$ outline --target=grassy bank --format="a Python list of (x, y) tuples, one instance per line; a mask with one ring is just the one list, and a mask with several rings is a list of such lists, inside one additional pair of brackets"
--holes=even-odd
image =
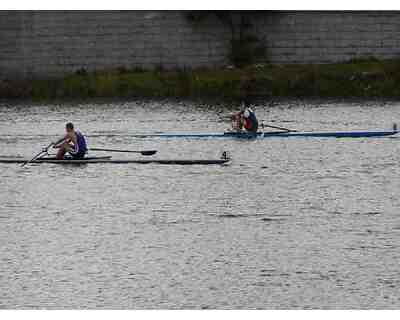
[(380, 61), (373, 59), (352, 61), (347, 63), (316, 65), (257, 65), (241, 69), (205, 70), (177, 71), (153, 71), (129, 70), (123, 69), (91, 73), (79, 72), (57, 79), (32, 80), (18, 81), (0, 80), (0, 98), (29, 98), (37, 100), (46, 99), (72, 98), (111, 97), (125, 98), (140, 97), (205, 97), (225, 99), (239, 99), (245, 95), (260, 97), (360, 97), (365, 98), (386, 97), (395, 98), (400, 97), (400, 60)]

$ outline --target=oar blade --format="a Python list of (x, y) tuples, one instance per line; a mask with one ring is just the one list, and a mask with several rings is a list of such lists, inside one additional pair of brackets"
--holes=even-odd
[(144, 156), (151, 156), (157, 153), (157, 150), (145, 150), (147, 151), (143, 151), (140, 153)]

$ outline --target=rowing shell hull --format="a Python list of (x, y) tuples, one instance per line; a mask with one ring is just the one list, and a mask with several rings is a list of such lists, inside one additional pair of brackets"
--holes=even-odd
[(149, 134), (136, 134), (131, 136), (135, 138), (195, 138), (237, 138), (243, 139), (266, 138), (271, 138), (275, 137), (279, 138), (283, 137), (287, 138), (294, 137), (298, 137), (331, 138), (358, 138), (381, 137), (396, 135), (399, 131), (390, 131), (357, 131), (317, 132), (258, 132), (257, 134), (232, 132), (218, 133), (175, 133), (167, 134), (169, 133)]
[[(144, 159), (131, 160), (119, 159), (93, 159), (71, 160), (42, 159), (33, 161), (30, 163), (41, 163), (77, 165), (80, 164), (132, 164), (150, 164), (173, 165), (209, 165), (224, 164), (230, 161), (229, 159), (222, 159), (204, 160), (200, 159), (188, 160), (184, 160), (148, 159), (150, 160)], [(21, 164), (30, 160), (28, 159), (15, 159), (8, 158), (4, 159), (0, 159), (0, 163), (12, 163)]]

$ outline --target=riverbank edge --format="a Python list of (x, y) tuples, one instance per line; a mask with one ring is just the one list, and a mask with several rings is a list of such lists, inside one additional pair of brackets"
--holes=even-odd
[(15, 98), (38, 100), (105, 98), (210, 98), (225, 100), (240, 100), (245, 97), (262, 98), (280, 97), (287, 98), (400, 98), (400, 59), (390, 60), (365, 59), (335, 64), (299, 64), (283, 65), (259, 64), (240, 69), (231, 67), (217, 70), (202, 69), (194, 70), (176, 70), (172, 71), (160, 70), (147, 71), (138, 69), (130, 70), (122, 68), (92, 72), (87, 72), (83, 69), (60, 78), (46, 79), (16, 80), (0, 79), (0, 98), (6, 99)]

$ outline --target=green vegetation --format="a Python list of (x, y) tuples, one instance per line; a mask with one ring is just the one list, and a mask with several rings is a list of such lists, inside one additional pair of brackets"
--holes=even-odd
[(400, 97), (400, 60), (380, 61), (372, 58), (362, 60), (353, 60), (347, 63), (337, 64), (309, 65), (253, 65), (241, 69), (236, 68), (217, 70), (193, 70), (163, 71), (161, 67), (157, 71), (129, 70), (122, 68), (116, 70), (91, 73), (79, 72), (57, 79), (14, 81), (0, 80), (0, 98), (18, 98), (45, 99), (107, 97), (127, 98), (136, 97), (178, 97), (232, 99), (240, 99), (245, 96), (264, 97), (363, 97), (367, 98), (378, 97)]

